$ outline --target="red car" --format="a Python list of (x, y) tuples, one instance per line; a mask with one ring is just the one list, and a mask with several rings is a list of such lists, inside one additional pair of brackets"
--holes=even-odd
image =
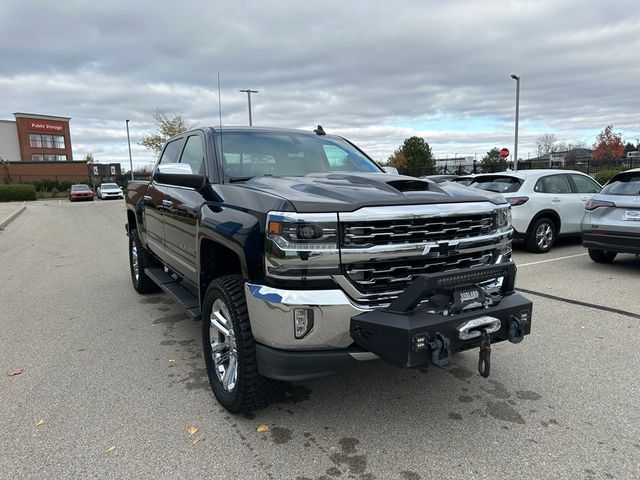
[(94, 194), (92, 190), (86, 185), (82, 184), (77, 184), (71, 186), (70, 190), (68, 190), (68, 198), (70, 201), (81, 200), (89, 200), (94, 201)]

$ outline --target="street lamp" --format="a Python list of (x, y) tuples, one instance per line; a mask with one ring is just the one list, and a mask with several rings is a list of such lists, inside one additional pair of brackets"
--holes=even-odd
[(249, 126), (252, 126), (252, 121), (251, 100), (251, 93), (260, 93), (256, 90), (246, 89), (242, 90), (239, 90), (239, 92), (247, 92), (248, 102), (249, 122)]
[(514, 166), (513, 170), (517, 172), (518, 164), (518, 134), (519, 112), (519, 103), (520, 81), (520, 77), (513, 73), (511, 76), (512, 79), (516, 80), (516, 105), (515, 128), (514, 155)]
[(133, 182), (134, 178), (134, 177), (132, 161), (131, 146), (130, 142), (129, 125), (129, 119), (126, 119), (127, 141), (128, 139), (128, 148), (130, 163), (131, 175), (131, 179)]

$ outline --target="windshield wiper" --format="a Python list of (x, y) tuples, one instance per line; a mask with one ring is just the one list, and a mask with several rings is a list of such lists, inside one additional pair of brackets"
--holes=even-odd
[(229, 180), (230, 184), (231, 183), (246, 181), (250, 180), (255, 177), (253, 176), (244, 176), (240, 177), (231, 177)]

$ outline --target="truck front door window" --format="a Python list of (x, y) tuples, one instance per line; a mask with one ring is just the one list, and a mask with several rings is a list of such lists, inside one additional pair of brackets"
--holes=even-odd
[(204, 165), (204, 154), (202, 141), (199, 135), (193, 135), (188, 137), (184, 148), (182, 154), (180, 161), (181, 164), (190, 165), (192, 173), (197, 174), (205, 174)]

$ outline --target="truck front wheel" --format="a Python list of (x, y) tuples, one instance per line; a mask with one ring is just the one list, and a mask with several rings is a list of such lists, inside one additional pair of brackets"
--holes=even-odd
[(160, 289), (144, 272), (145, 268), (156, 266), (157, 263), (151, 253), (145, 249), (140, 240), (139, 235), (136, 229), (131, 229), (129, 233), (129, 255), (131, 276), (133, 285), (136, 291), (142, 294), (154, 292)]
[(239, 275), (227, 275), (219, 278), (211, 282), (205, 295), (202, 313), (202, 331), (203, 349), (208, 377), (213, 392), (219, 403), (231, 413), (248, 412), (267, 405), (277, 398), (282, 392), (282, 383), (261, 376), (258, 372), (254, 339), (251, 330), (244, 292), (244, 282)]

